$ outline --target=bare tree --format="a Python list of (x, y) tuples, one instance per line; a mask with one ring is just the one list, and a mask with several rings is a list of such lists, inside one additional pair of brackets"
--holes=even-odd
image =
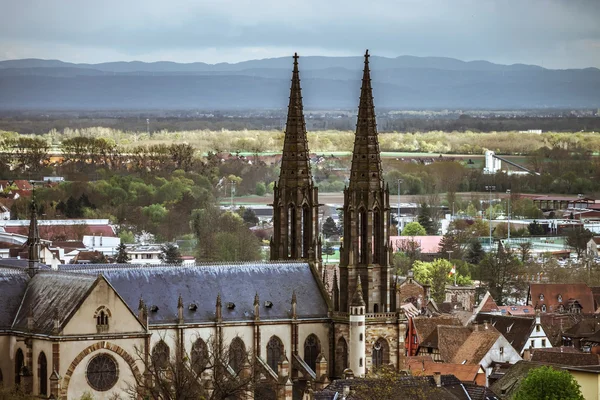
[(257, 388), (270, 387), (269, 383), (261, 381), (261, 374), (257, 373), (252, 353), (246, 350), (244, 346), (235, 346), (238, 338), (234, 339), (231, 346), (225, 346), (222, 340), (211, 336), (207, 342), (199, 338), (195, 341), (189, 354), (177, 348), (174, 355), (162, 339), (148, 352), (136, 347), (136, 354), (139, 361), (143, 364), (145, 373), (141, 376), (137, 376), (135, 384), (130, 386), (127, 391), (131, 398), (143, 398), (159, 400), (210, 400), (243, 399), (249, 397)]

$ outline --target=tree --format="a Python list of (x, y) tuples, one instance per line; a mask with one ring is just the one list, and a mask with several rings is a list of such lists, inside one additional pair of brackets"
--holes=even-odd
[(326, 262), (328, 261), (328, 256), (335, 254), (335, 250), (331, 243), (329, 241), (325, 240), (322, 249), (322, 254), (324, 254), (327, 256), (326, 258)]
[(135, 375), (136, 383), (128, 387), (127, 392), (133, 398), (141, 398), (159, 400), (223, 400), (233, 398), (246, 398), (248, 394), (259, 388), (274, 387), (274, 384), (260, 382), (260, 368), (257, 364), (252, 362), (253, 356), (251, 352), (239, 347), (228, 346), (221, 340), (211, 337), (207, 342), (197, 339), (190, 353), (178, 350), (162, 352), (156, 351), (156, 346), (148, 357), (142, 348), (135, 348), (137, 361), (143, 365), (148, 376), (141, 376)]
[(431, 206), (427, 203), (423, 201), (420, 206), (419, 214), (417, 220), (419, 224), (423, 227), (428, 235), (435, 235), (438, 231), (438, 227), (433, 217), (433, 211)]
[(167, 243), (161, 247), (162, 254), (161, 252), (160, 258), (164, 263), (169, 264), (174, 264), (178, 265), (182, 264), (181, 255), (179, 249), (175, 244), (171, 243)]
[[(432, 262), (417, 261), (413, 264), (414, 278), (422, 283), (430, 285), (433, 299), (439, 303), (443, 302), (445, 294), (445, 285), (454, 283), (454, 275), (450, 273), (454, 265), (449, 261), (445, 259), (437, 259)], [(467, 274), (457, 270), (455, 273), (457, 274), (456, 278), (457, 284), (464, 285), (471, 284), (471, 279)]]
[(328, 238), (337, 234), (338, 234), (338, 229), (336, 224), (334, 220), (330, 215), (329, 217), (327, 217), (323, 224), (322, 229), (323, 235), (327, 238)]
[(256, 215), (255, 211), (251, 208), (243, 208), (242, 218), (243, 218), (244, 223), (245, 223), (249, 226), (255, 226), (259, 223), (259, 219)]
[(519, 249), (519, 253), (521, 262), (524, 263), (528, 261), (530, 257), (532, 248), (533, 248), (533, 244), (529, 241), (521, 243), (518, 245)]
[(579, 385), (572, 375), (567, 371), (559, 370), (546, 366), (531, 369), (517, 390), (514, 397), (515, 400), (538, 400), (542, 399), (555, 400), (584, 400)]
[(467, 255), (467, 262), (475, 265), (479, 264), (485, 255), (485, 252), (480, 241), (474, 238), (470, 243)]
[(576, 252), (579, 259), (586, 251), (588, 242), (590, 241), (593, 236), (593, 234), (590, 230), (586, 229), (585, 230), (581, 227), (574, 227), (566, 230), (566, 244), (570, 247), (572, 247)]
[(127, 252), (125, 243), (121, 242), (117, 248), (117, 253), (115, 261), (116, 263), (121, 264), (127, 263), (129, 261), (129, 257)]
[(493, 252), (486, 254), (480, 264), (482, 279), (485, 281), (492, 296), (499, 305), (504, 305), (507, 297), (514, 282), (514, 278), (522, 273), (524, 269), (521, 263), (515, 255), (510, 249), (505, 249), (500, 242), (497, 249)]
[(529, 232), (531, 236), (540, 236), (545, 234), (545, 230), (544, 229), (537, 221), (538, 220), (535, 220), (529, 224), (528, 227)]
[(267, 188), (264, 182), (258, 182), (256, 183), (255, 194), (258, 196), (263, 196), (266, 194), (267, 190)]
[(427, 235), (426, 229), (418, 222), (411, 222), (407, 224), (406, 224), (403, 230), (402, 231), (402, 236), (422, 236)]

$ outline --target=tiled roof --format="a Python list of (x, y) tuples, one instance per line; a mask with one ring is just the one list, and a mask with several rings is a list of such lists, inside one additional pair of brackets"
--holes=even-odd
[[(102, 274), (121, 296), (136, 315), (140, 297), (150, 309), (155, 305), (158, 310), (149, 312), (149, 324), (173, 323), (177, 321), (177, 301), (180, 294), (185, 305), (184, 312), (184, 320), (189, 323), (200, 322), (210, 322), (215, 320), (215, 304), (217, 295), (221, 294), (222, 304), (222, 318), (226, 321), (245, 321), (254, 319), (254, 296), (258, 293), (260, 301), (260, 319), (266, 320), (291, 318), (291, 304), (292, 292), (296, 292), (298, 318), (328, 318), (328, 306), (307, 263), (265, 263), (245, 264), (239, 263), (190, 266), (150, 266), (138, 267), (130, 265), (99, 265), (95, 264), (62, 266), (61, 270), (72, 270), (91, 275)], [(196, 304), (196, 310), (190, 310), (190, 304)], [(233, 308), (228, 308), (228, 303), (232, 303)], [(267, 307), (266, 302), (272, 303)]]
[(535, 325), (535, 318), (508, 316), (501, 316), (486, 314), (478, 314), (474, 320), (479, 324), (487, 321), (502, 334), (513, 347), (519, 352), (524, 348)]
[(480, 329), (473, 332), (471, 334), (458, 350), (455, 355), (452, 361), (453, 363), (464, 364), (462, 363), (473, 364), (479, 364), (481, 361), (501, 335), (497, 330), (490, 326), (488, 329)]
[[(591, 313), (595, 312), (594, 299), (591, 289), (584, 283), (558, 284), (545, 284), (531, 283), (529, 290), (529, 298), (533, 306), (537, 308), (546, 305), (546, 312), (557, 312), (559, 309), (559, 305), (564, 304), (571, 299), (578, 301), (582, 308), (582, 313)], [(563, 302), (558, 302), (560, 294)]]
[(517, 305), (515, 306), (498, 306), (498, 308), (503, 315), (522, 316), (528, 316), (535, 317), (535, 309), (531, 306), (521, 306)]
[[(447, 316), (433, 317), (417, 317), (413, 318), (413, 321), (418, 338), (419, 342), (421, 346), (430, 347), (432, 343), (427, 344), (425, 343), (430, 335), (437, 330), (437, 325), (449, 325), (460, 326), (461, 324), (459, 320), (455, 317), (446, 315)], [(433, 346), (433, 347), (437, 347), (437, 343)]]
[(439, 363), (435, 362), (432, 360), (428, 361), (420, 360), (407, 360), (407, 368), (411, 371), (413, 376), (433, 376), (436, 371), (444, 375), (453, 375), (462, 382), (474, 382), (481, 367), (479, 365), (467, 364), (463, 365), (461, 364)]
[(518, 389), (521, 383), (530, 370), (536, 368), (547, 365), (543, 363), (521, 360), (511, 366), (505, 374), (490, 386), (490, 388), (504, 399), (511, 399)]
[(470, 328), (462, 326), (438, 326), (437, 330), (438, 342), (438, 346), (441, 358), (444, 362), (450, 362), (454, 357), (462, 345), (468, 338), (472, 331)]
[(552, 348), (536, 349), (533, 351), (531, 361), (556, 364), (558, 365), (573, 366), (596, 365), (600, 365), (600, 359), (598, 354), (586, 353), (576, 349), (568, 347), (559, 347), (557, 348)]
[[(40, 236), (42, 239), (53, 240), (81, 240), (84, 235), (92, 235), (110, 237), (115, 237), (116, 235), (111, 226), (107, 225), (39, 225)], [(29, 226), (5, 226), (4, 230), (9, 233), (21, 234), (27, 236), (29, 231)]]
[(481, 312), (486, 313), (499, 311), (499, 310), (498, 306), (493, 298), (489, 292), (486, 292), (486, 294), (482, 300), (479, 308), (478, 312)]

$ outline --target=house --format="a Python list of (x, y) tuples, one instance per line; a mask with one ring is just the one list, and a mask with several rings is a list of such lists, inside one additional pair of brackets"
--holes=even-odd
[(71, 261), (72, 264), (87, 264), (102, 263), (106, 263), (106, 260), (104, 254), (98, 251), (89, 251), (79, 251)]
[(399, 278), (396, 284), (397, 300), (397, 304), (412, 303), (419, 309), (420, 309), (426, 305), (430, 298), (430, 286), (419, 282), (414, 278), (414, 274), (412, 270), (409, 270), (405, 279)]
[(462, 383), (458, 378), (451, 374), (445, 375), (435, 372), (433, 376), (400, 376), (392, 381), (382, 379), (370, 378), (343, 379), (335, 380), (322, 390), (314, 393), (314, 400), (340, 400), (344, 399), (361, 400), (361, 393), (366, 393), (371, 400), (374, 395), (390, 400), (418, 400), (425, 399), (448, 400), (494, 400), (498, 398), (491, 389), (479, 385)]
[(453, 375), (463, 383), (474, 384), (485, 386), (486, 380), (485, 372), (482, 367), (477, 365), (463, 364), (439, 363), (434, 361), (431, 357), (409, 357), (406, 362), (406, 368), (410, 371), (412, 376), (433, 376), (437, 373), (444, 375)]
[(476, 315), (475, 322), (480, 324), (486, 321), (499, 331), (518, 352), (522, 357), (525, 351), (538, 348), (548, 348), (552, 346), (541, 324), (541, 319), (539, 315), (534, 318), (483, 314)]
[(541, 367), (547, 365), (543, 363), (523, 360), (517, 362), (513, 365), (496, 381), (490, 385), (491, 390), (495, 393), (502, 399), (512, 399), (515, 394), (518, 390), (523, 380), (532, 369)]
[(480, 365), (486, 372), (486, 376), (491, 375), (493, 363), (506, 363), (513, 364), (523, 359), (518, 353), (501, 333), (489, 324), (485, 323), (482, 325), (476, 325), (474, 330), (460, 347), (453, 358), (452, 363), (461, 364), (471, 364)]
[[(64, 220), (42, 220), (38, 221), (40, 238), (52, 241), (82, 240), (85, 235), (94, 236), (113, 237), (117, 236), (113, 227), (108, 219), (68, 219)], [(30, 223), (30, 220), (10, 220), (6, 221), (0, 221), (0, 228), (3, 228), (5, 232), (27, 236)]]
[(598, 332), (600, 332), (600, 319), (598, 319), (596, 315), (591, 315), (580, 318), (579, 321), (573, 324), (568, 328), (565, 327), (561, 334), (562, 341), (561, 345), (571, 346), (577, 349), (583, 348), (586, 344), (587, 340)]
[(127, 245), (126, 251), (130, 259), (129, 263), (134, 264), (154, 264), (156, 265), (165, 263), (161, 259), (162, 251), (162, 247), (159, 245)]
[(590, 352), (584, 352), (571, 347), (565, 347), (561, 346), (561, 347), (541, 349), (536, 349), (531, 352), (531, 361), (566, 366), (577, 366), (600, 365), (600, 357), (598, 354)]
[(438, 325), (433, 331), (420, 345), (417, 352), (417, 356), (430, 356), (434, 361), (448, 363), (453, 359), (455, 354), (472, 332), (472, 328), (459, 325)]
[(600, 366), (567, 366), (569, 367), (562, 367), (569, 372), (578, 383), (582, 394), (585, 399), (600, 399)]
[(587, 254), (592, 257), (596, 257), (600, 256), (599, 245), (600, 247), (600, 236), (593, 236), (588, 242), (586, 248), (587, 246)]
[(437, 325), (447, 325), (462, 326), (458, 319), (451, 316), (441, 316), (439, 317), (420, 317), (410, 318), (408, 322), (408, 328), (405, 343), (406, 355), (411, 356), (417, 355), (420, 345), (423, 344), (430, 347), (432, 343), (426, 341), (434, 331), (437, 331)]
[(594, 313), (596, 309), (592, 290), (584, 283), (561, 284), (539, 283), (530, 283), (527, 299), (527, 303), (543, 313), (549, 312), (558, 313)]

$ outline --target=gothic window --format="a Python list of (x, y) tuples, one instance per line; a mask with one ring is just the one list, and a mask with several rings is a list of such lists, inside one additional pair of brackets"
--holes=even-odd
[(161, 341), (157, 343), (154, 347), (152, 351), (152, 363), (155, 369), (167, 369), (170, 358), (170, 350), (168, 346), (165, 342), (161, 340)]
[(337, 377), (343, 377), (343, 372), (348, 366), (348, 346), (346, 341), (344, 337), (340, 337), (337, 342), (336, 347), (335, 356), (336, 360), (335, 365), (335, 372)]
[(288, 241), (288, 257), (292, 259), (297, 258), (296, 239), (296, 210), (293, 204), (290, 204), (288, 208), (288, 223), (287, 225), (288, 233), (287, 237)]
[(382, 239), (383, 233), (381, 213), (377, 207), (373, 212), (373, 263), (380, 263), (380, 247), (382, 247)]
[(245, 361), (246, 357), (246, 352), (244, 342), (239, 337), (235, 337), (232, 341), (229, 348), (229, 364), (236, 374), (240, 373), (244, 366)]
[(101, 306), (96, 311), (94, 314), (94, 318), (96, 319), (97, 332), (99, 333), (108, 331), (109, 323), (109, 319), (111, 316), (111, 314), (107, 307)]
[(312, 334), (305, 339), (304, 345), (304, 360), (310, 368), (314, 371), (316, 371), (316, 362), (317, 358), (321, 351), (320, 346), (319, 340), (316, 335)]
[(368, 263), (368, 259), (367, 255), (369, 250), (367, 244), (367, 218), (366, 211), (362, 208), (358, 210), (358, 231), (359, 247), (358, 252), (359, 250), (359, 263), (364, 264)]
[(310, 232), (311, 232), (310, 228), (311, 224), (310, 217), (309, 208), (306, 203), (302, 208), (302, 258), (308, 258), (308, 254), (310, 246)]
[(267, 362), (268, 364), (274, 372), (278, 373), (278, 363), (284, 353), (284, 349), (283, 344), (280, 339), (276, 336), (272, 336), (269, 341), (267, 345)]
[(24, 355), (22, 350), (18, 349), (15, 356), (15, 384), (20, 386), (21, 382), (21, 373), (24, 366)]
[(116, 383), (118, 379), (118, 366), (116, 360), (106, 353), (102, 353), (91, 359), (87, 366), (86, 377), (89, 384), (94, 390), (101, 391), (106, 391), (112, 388)]
[(387, 342), (384, 338), (379, 338), (376, 342), (373, 347), (372, 356), (372, 362), (373, 368), (379, 368), (385, 365), (389, 364), (389, 346)]
[(208, 362), (208, 348), (205, 342), (201, 339), (197, 339), (192, 347), (191, 356), (191, 364), (192, 368), (196, 374), (201, 374), (205, 369)]
[(44, 396), (48, 394), (48, 372), (47, 359), (44, 353), (42, 351), (38, 357), (38, 368), (39, 390), (39, 394)]

